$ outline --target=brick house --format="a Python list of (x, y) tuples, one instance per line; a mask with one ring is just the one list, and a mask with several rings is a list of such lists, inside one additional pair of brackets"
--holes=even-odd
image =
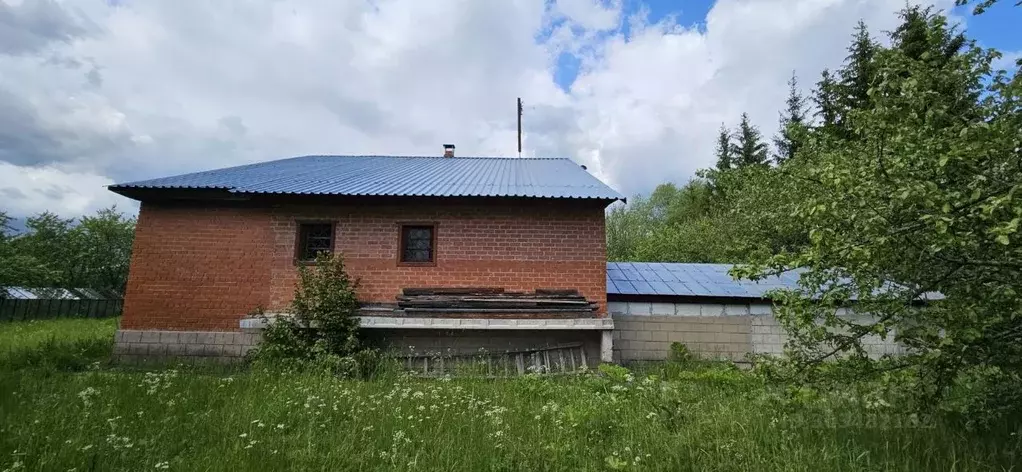
[[(452, 145), (442, 157), (306, 156), (170, 177), (112, 185), (110, 190), (141, 202), (116, 352), (119, 357), (197, 356), (237, 357), (258, 341), (259, 321), (247, 316), (259, 306), (272, 313), (285, 313), (293, 293), (298, 265), (306, 263), (320, 250), (342, 253), (349, 272), (360, 280), (361, 322), (368, 335), (393, 348), (412, 351), (454, 351), (531, 349), (572, 342), (582, 345), (591, 363), (610, 360), (612, 322), (607, 313), (605, 207), (623, 197), (568, 159), (454, 158)], [(561, 309), (417, 309), (401, 309), (397, 299), (414, 287), (451, 288), (480, 287), (533, 295), (537, 289), (569, 290), (577, 295), (572, 301), (557, 302), (591, 307), (576, 313)]]

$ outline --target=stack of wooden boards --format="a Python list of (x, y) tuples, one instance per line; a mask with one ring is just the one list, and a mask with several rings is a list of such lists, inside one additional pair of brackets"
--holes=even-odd
[(441, 314), (490, 314), (503, 315), (526, 314), (543, 314), (553, 317), (584, 317), (596, 312), (598, 304), (587, 301), (576, 289), (537, 289), (533, 292), (522, 292), (506, 291), (501, 288), (404, 288), (401, 295), (397, 297), (398, 309), (404, 311), (407, 315), (422, 316), (433, 316)]

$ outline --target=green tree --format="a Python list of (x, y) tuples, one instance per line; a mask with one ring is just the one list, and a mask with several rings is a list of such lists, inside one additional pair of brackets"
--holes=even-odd
[(709, 182), (701, 179), (694, 179), (680, 187), (671, 183), (661, 184), (647, 197), (639, 195), (633, 197), (628, 205), (616, 206), (607, 215), (608, 259), (618, 261), (641, 260), (664, 261), (714, 262), (726, 258), (728, 235), (719, 229), (721, 220), (717, 218), (713, 191)]
[(127, 278), (135, 221), (113, 207), (98, 211), (94, 216), (86, 216), (77, 221), (73, 218), (63, 218), (48, 211), (26, 219), (26, 233), (9, 240), (12, 250), (26, 261), (30, 260), (37, 270), (30, 273), (22, 272), (21, 280), (13, 280), (9, 283), (21, 285), (100, 289), (123, 293)]
[(840, 113), (839, 108), (839, 95), (837, 89), (837, 83), (833, 75), (828, 69), (822, 71), (820, 80), (817, 83), (814, 91), (812, 100), (816, 106), (816, 110), (815, 114), (819, 121), (819, 128), (824, 132), (831, 133), (835, 133), (838, 126)]
[(95, 215), (82, 217), (75, 229), (78, 234), (79, 252), (76, 257), (79, 269), (75, 277), (76, 286), (89, 287), (123, 293), (126, 285), (134, 236), (135, 220), (117, 211), (116, 207), (99, 210)]
[(732, 152), (732, 144), (731, 140), (732, 136), (730, 130), (729, 131), (722, 122), (719, 132), (715, 149), (716, 161), (716, 170), (721, 171), (726, 171), (732, 168), (733, 161)]
[(786, 100), (786, 109), (780, 113), (779, 122), (779, 132), (774, 138), (774, 143), (776, 150), (774, 161), (779, 165), (785, 161), (794, 157), (804, 141), (808, 124), (808, 113), (806, 99), (799, 90), (797, 78), (793, 71), (792, 78), (788, 81), (789, 89), (789, 94)]
[(42, 286), (61, 287), (72, 287), (76, 280), (75, 276), (80, 268), (77, 256), (81, 249), (78, 234), (74, 229), (74, 219), (61, 217), (51, 212), (44, 212), (26, 219), (26, 232), (14, 241), (14, 246), (19, 253), (36, 261), (43, 270), (50, 275), (47, 279), (38, 281)]
[(839, 79), (836, 86), (838, 95), (838, 126), (843, 126), (847, 114), (850, 110), (861, 109), (869, 107), (870, 101), (869, 91), (877, 76), (874, 59), (879, 47), (878, 43), (870, 36), (866, 24), (860, 20), (856, 27), (852, 43), (848, 49), (848, 54), (843, 65), (838, 72)]
[[(12, 219), (4, 212), (0, 211), (0, 286), (37, 286), (42, 285), (53, 277), (51, 272), (32, 256), (19, 250), (16, 243), (17, 236), (10, 224)], [(0, 296), (4, 295), (0, 291)]]
[[(877, 73), (867, 107), (849, 110), (848, 136), (813, 132), (801, 152), (808, 158), (784, 169), (797, 187), (778, 187), (770, 190), (787, 193), (786, 205), (757, 208), (755, 218), (767, 225), (804, 224), (810, 243), (799, 249), (754, 257), (756, 264), (736, 271), (737, 276), (803, 267), (800, 292), (782, 295), (779, 318), (788, 328), (792, 340), (788, 351), (802, 376), (816, 375), (819, 363), (838, 356), (860, 367), (854, 372), (864, 376), (899, 370), (912, 374), (921, 405), (959, 408), (975, 418), (1022, 411), (1022, 247), (1018, 231), (1022, 213), (1022, 77), (992, 73), (990, 64), (997, 54), (962, 40), (943, 16), (911, 6), (901, 13), (903, 25), (891, 33), (891, 47), (877, 49), (871, 67)], [(862, 340), (873, 335), (892, 335), (910, 351), (894, 361), (869, 359)], [(983, 378), (981, 385), (970, 379), (970, 405), (933, 401), (952, 397), (965, 379)], [(868, 318), (855, 322), (838, 315), (838, 309), (850, 306)], [(917, 303), (924, 295), (938, 291), (944, 298), (922, 307)]]
[(758, 128), (750, 122), (749, 118), (747, 113), (743, 113), (737, 130), (735, 134), (735, 142), (732, 146), (731, 154), (732, 154), (735, 167), (742, 167), (754, 165), (762, 165), (768, 163), (768, 151), (767, 144), (762, 140), (762, 136)]

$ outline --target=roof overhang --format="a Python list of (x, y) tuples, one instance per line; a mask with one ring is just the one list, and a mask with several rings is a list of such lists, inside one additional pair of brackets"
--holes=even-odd
[(437, 203), (452, 202), (483, 202), (487, 203), (510, 202), (518, 203), (533, 202), (562, 202), (599, 205), (602, 209), (618, 200), (613, 198), (491, 196), (411, 196), (377, 195), (313, 194), (283, 193), (253, 193), (237, 192), (227, 188), (154, 188), (112, 185), (107, 188), (117, 194), (142, 202), (193, 202), (250, 204), (255, 205), (294, 204), (334, 204), (344, 201), (358, 202), (405, 203), (413, 201)]

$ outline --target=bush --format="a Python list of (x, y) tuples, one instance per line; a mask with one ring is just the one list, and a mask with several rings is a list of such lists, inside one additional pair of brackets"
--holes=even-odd
[(321, 254), (312, 266), (299, 266), (299, 279), (289, 316), (278, 316), (271, 318), (259, 313), (266, 322), (261, 345), (254, 351), (253, 358), (258, 362), (291, 369), (303, 369), (325, 370), (338, 375), (364, 377), (374, 373), (382, 359), (378, 351), (364, 346), (359, 336), (358, 303), (355, 291), (359, 282), (347, 274), (341, 257)]
[(670, 346), (669, 361), (681, 364), (688, 364), (693, 360), (693, 356), (687, 346), (679, 342), (672, 342)]
[(629, 369), (625, 367), (613, 364), (604, 363), (598, 366), (598, 370), (601, 375), (615, 382), (623, 383), (632, 382), (634, 377)]

